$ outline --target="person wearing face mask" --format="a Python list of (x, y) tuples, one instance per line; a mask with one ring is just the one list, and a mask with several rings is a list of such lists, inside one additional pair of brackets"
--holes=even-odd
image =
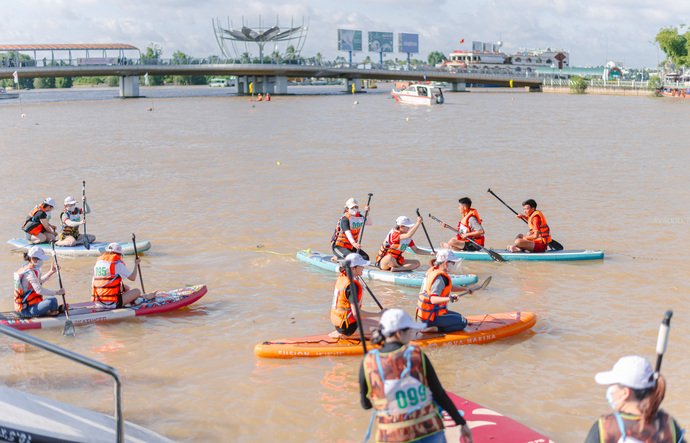
[(447, 272), (454, 272), (455, 268), (461, 261), (450, 249), (441, 249), (436, 253), (436, 257), (430, 261), (430, 266), (423, 281), (417, 304), (416, 317), (422, 321), (427, 322), (428, 329), (424, 332), (440, 332), (444, 333), (462, 330), (466, 327), (468, 322), (461, 314), (447, 309), (447, 304), (458, 300), (459, 296), (451, 294), (451, 290), (469, 290), (464, 287), (453, 287), (451, 279)]
[[(377, 425), (376, 442), (387, 442), (445, 443), (444, 426), (439, 407), (448, 412), (456, 424), (461, 427), (460, 441), (472, 443), (472, 433), (467, 423), (446, 393), (437, 376), (431, 363), (419, 347), (409, 343), (414, 333), (424, 328), (424, 324), (414, 322), (406, 312), (401, 309), (394, 308), (386, 311), (381, 315), (378, 328), (373, 331), (371, 341), (374, 345), (384, 343), (380, 350), (375, 349), (367, 353), (360, 369), (359, 379), (361, 404), (364, 409), (374, 408), (374, 415)], [(366, 436), (368, 440), (371, 429), (371, 424)]]
[(654, 372), (649, 362), (641, 356), (632, 355), (623, 357), (613, 366), (612, 370), (595, 374), (595, 381), (599, 384), (608, 386), (606, 397), (614, 412), (603, 416), (595, 422), (586, 438), (585, 443), (637, 443), (642, 442), (669, 443), (686, 442), (683, 438), (684, 433), (672, 417), (659, 408), (665, 394), (665, 380), (663, 376)]
[(22, 229), (26, 234), (27, 239), (33, 244), (48, 242), (55, 240), (57, 235), (56, 226), (49, 224), (50, 213), (55, 206), (54, 200), (49, 196), (41, 203), (33, 208), (26, 218), (24, 223)]
[(336, 330), (331, 336), (338, 339), (341, 335), (350, 336), (357, 332), (357, 323), (351, 301), (357, 300), (362, 317), (363, 329), (367, 335), (370, 328), (376, 326), (376, 320), (372, 322), (371, 317), (379, 318), (380, 314), (361, 310), (362, 298), (362, 287), (358, 279), (362, 275), (363, 267), (369, 265), (369, 261), (364, 259), (360, 254), (355, 253), (351, 253), (346, 256), (345, 261), (351, 268), (357, 294), (351, 294), (351, 282), (346, 273), (345, 264), (340, 267), (340, 274), (337, 278), (334, 290), (333, 295), (330, 317), (332, 323)]
[[(62, 225), (62, 230), (55, 245), (64, 246), (73, 246), (79, 243), (83, 243), (85, 234), (79, 234), (79, 226), (85, 223), (81, 216), (83, 211), (76, 206), (76, 202), (70, 195), (64, 199), (64, 205), (65, 209), (61, 212), (60, 217)], [(84, 202), (85, 210), (84, 214), (89, 214), (91, 210), (83, 195), (82, 199)], [(96, 237), (90, 234), (86, 234), (90, 243), (94, 242)]]
[(41, 273), (41, 268), (43, 261), (49, 259), (42, 248), (33, 245), (28, 252), (24, 253), (24, 259), (27, 263), (14, 273), (14, 309), (24, 317), (34, 317), (46, 315), (54, 316), (65, 310), (64, 305), (58, 305), (58, 302), (54, 295), (63, 295), (65, 290), (61, 288), (55, 291), (46, 288), (42, 286), (57, 270), (54, 260), (51, 269), (44, 277)]
[(381, 246), (378, 254), (376, 258), (376, 266), (382, 270), (388, 270), (392, 272), (399, 272), (412, 271), (420, 266), (420, 262), (416, 260), (407, 259), (403, 257), (404, 251), (409, 247), (416, 253), (420, 255), (435, 255), (431, 252), (426, 252), (418, 248), (412, 239), (412, 237), (422, 222), (422, 217), (418, 216), (416, 223), (412, 224), (408, 217), (404, 216), (399, 216), (396, 220), (396, 224), (395, 228), (391, 229)]
[[(353, 198), (349, 198), (346, 202), (343, 213), (337, 224), (331, 240), (332, 244), (332, 251), (337, 259), (344, 259), (349, 253), (356, 252), (360, 254), (365, 260), (369, 260), (368, 254), (361, 250), (361, 245), (358, 241), (360, 237), (360, 233), (364, 224), (364, 217), (359, 211), (358, 201)], [(372, 220), (369, 214), (366, 221), (367, 226), (372, 225)], [(368, 204), (365, 208), (365, 213), (369, 212)]]

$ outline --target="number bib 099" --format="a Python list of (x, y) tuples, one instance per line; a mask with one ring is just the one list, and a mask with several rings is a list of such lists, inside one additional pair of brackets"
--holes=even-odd
[(411, 376), (407, 376), (400, 379), (392, 379), (384, 381), (384, 392), (388, 402), (388, 407), (387, 409), (389, 414), (405, 414), (423, 407), (432, 401), (432, 395), (425, 385), (415, 378)]

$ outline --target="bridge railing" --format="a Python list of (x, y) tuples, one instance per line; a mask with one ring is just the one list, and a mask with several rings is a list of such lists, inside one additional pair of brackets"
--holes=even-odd
[[(609, 81), (598, 79), (590, 79), (586, 81), (587, 87), (611, 88), (646, 89), (649, 85), (649, 80), (642, 81), (638, 80), (626, 81), (619, 80)], [(572, 82), (570, 79), (545, 78), (542, 85), (549, 86), (562, 86), (569, 87)]]

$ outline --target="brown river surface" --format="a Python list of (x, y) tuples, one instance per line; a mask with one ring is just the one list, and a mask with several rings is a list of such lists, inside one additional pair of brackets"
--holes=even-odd
[[(690, 426), (690, 310), (688, 306), (690, 233), (690, 100), (511, 92), (446, 94), (446, 105), (426, 108), (396, 104), (380, 87), (376, 93), (278, 96), (252, 106), (247, 97), (223, 96), (123, 99), (83, 100), (68, 91), (66, 101), (10, 103), (0, 103), (3, 206), (0, 228), (7, 239), (18, 236), (26, 212), (48, 195), (60, 203), (69, 194), (78, 199), (84, 179), (92, 212), (88, 217), (88, 231), (107, 241), (128, 241), (132, 233), (154, 245), (141, 259), (146, 289), (173, 289), (189, 284), (207, 284), (209, 293), (188, 309), (114, 323), (77, 326), (75, 338), (62, 337), (60, 330), (35, 331), (30, 334), (116, 367), (123, 374), (125, 418), (178, 441), (240, 441), (358, 442), (363, 440), (370, 414), (359, 406), (357, 374), (361, 358), (258, 359), (252, 347), (263, 340), (330, 332), (328, 316), (335, 276), (298, 261), (294, 254), (301, 249), (327, 251), (332, 230), (346, 200), (355, 196), (363, 206), (370, 191), (373, 225), (365, 229), (364, 248), (373, 256), (397, 216), (431, 213), (450, 223), (458, 223), (457, 198), (470, 196), (483, 219), (489, 246), (503, 247), (527, 227), (488, 193), (489, 187), (517, 210), (524, 199), (534, 198), (548, 220), (553, 238), (569, 249), (605, 249), (606, 259), (592, 262), (464, 262), (464, 271), (493, 279), (488, 289), (466, 297), (452, 307), (467, 315), (512, 311), (534, 311), (539, 317), (534, 329), (493, 343), (428, 350), (444, 388), (504, 414), (560, 442), (582, 442), (594, 419), (609, 410), (604, 389), (593, 381), (594, 373), (609, 369), (619, 357), (637, 352), (654, 363), (658, 326), (667, 308), (674, 311), (668, 348), (662, 364), (669, 388), (663, 406), (684, 426)], [(3, 337), (0, 341), (0, 384), (107, 413), (114, 411), (112, 381), (106, 376)], [(94, 258), (64, 258), (61, 262), (69, 302), (88, 301)], [(23, 262), (8, 244), (0, 250), (0, 311), (12, 310), (12, 274)], [(383, 305), (414, 312), (416, 290), (373, 281), (368, 283)], [(427, 228), (434, 243), (447, 240), (449, 232), (427, 219)], [(377, 309), (368, 296), (363, 309)], [(427, 244), (422, 229), (414, 240)], [(56, 277), (46, 285), (57, 288)]]

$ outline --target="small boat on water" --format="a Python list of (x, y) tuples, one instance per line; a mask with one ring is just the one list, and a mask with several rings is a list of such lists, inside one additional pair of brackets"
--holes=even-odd
[(660, 90), (660, 92), (663, 96), (681, 98), (690, 98), (690, 83), (683, 84), (664, 84)]
[(19, 97), (19, 93), (17, 92), (6, 92), (5, 88), (4, 87), (0, 87), (0, 100), (7, 99), (15, 99)]
[[(78, 244), (74, 246), (55, 246), (55, 254), (60, 257), (89, 256), (98, 256), (104, 253), (106, 248), (110, 243), (98, 241), (90, 243), (88, 249), (82, 244)], [(29, 243), (26, 238), (15, 238), (7, 241), (14, 246), (13, 251), (22, 252), (28, 251), (30, 247), (35, 245)], [(130, 242), (117, 242), (122, 248), (123, 255), (134, 255), (134, 245)], [(136, 245), (138, 254), (144, 252), (151, 248), (151, 243), (148, 241), (137, 241)], [(42, 248), (47, 254), (52, 255), (53, 251), (49, 243), (36, 244)]]
[(432, 86), (430, 84), (418, 83), (417, 84), (413, 84), (404, 89), (400, 90), (392, 89), (391, 94), (396, 101), (402, 103), (420, 105), (429, 105), (444, 104), (444, 97), (441, 88)]

